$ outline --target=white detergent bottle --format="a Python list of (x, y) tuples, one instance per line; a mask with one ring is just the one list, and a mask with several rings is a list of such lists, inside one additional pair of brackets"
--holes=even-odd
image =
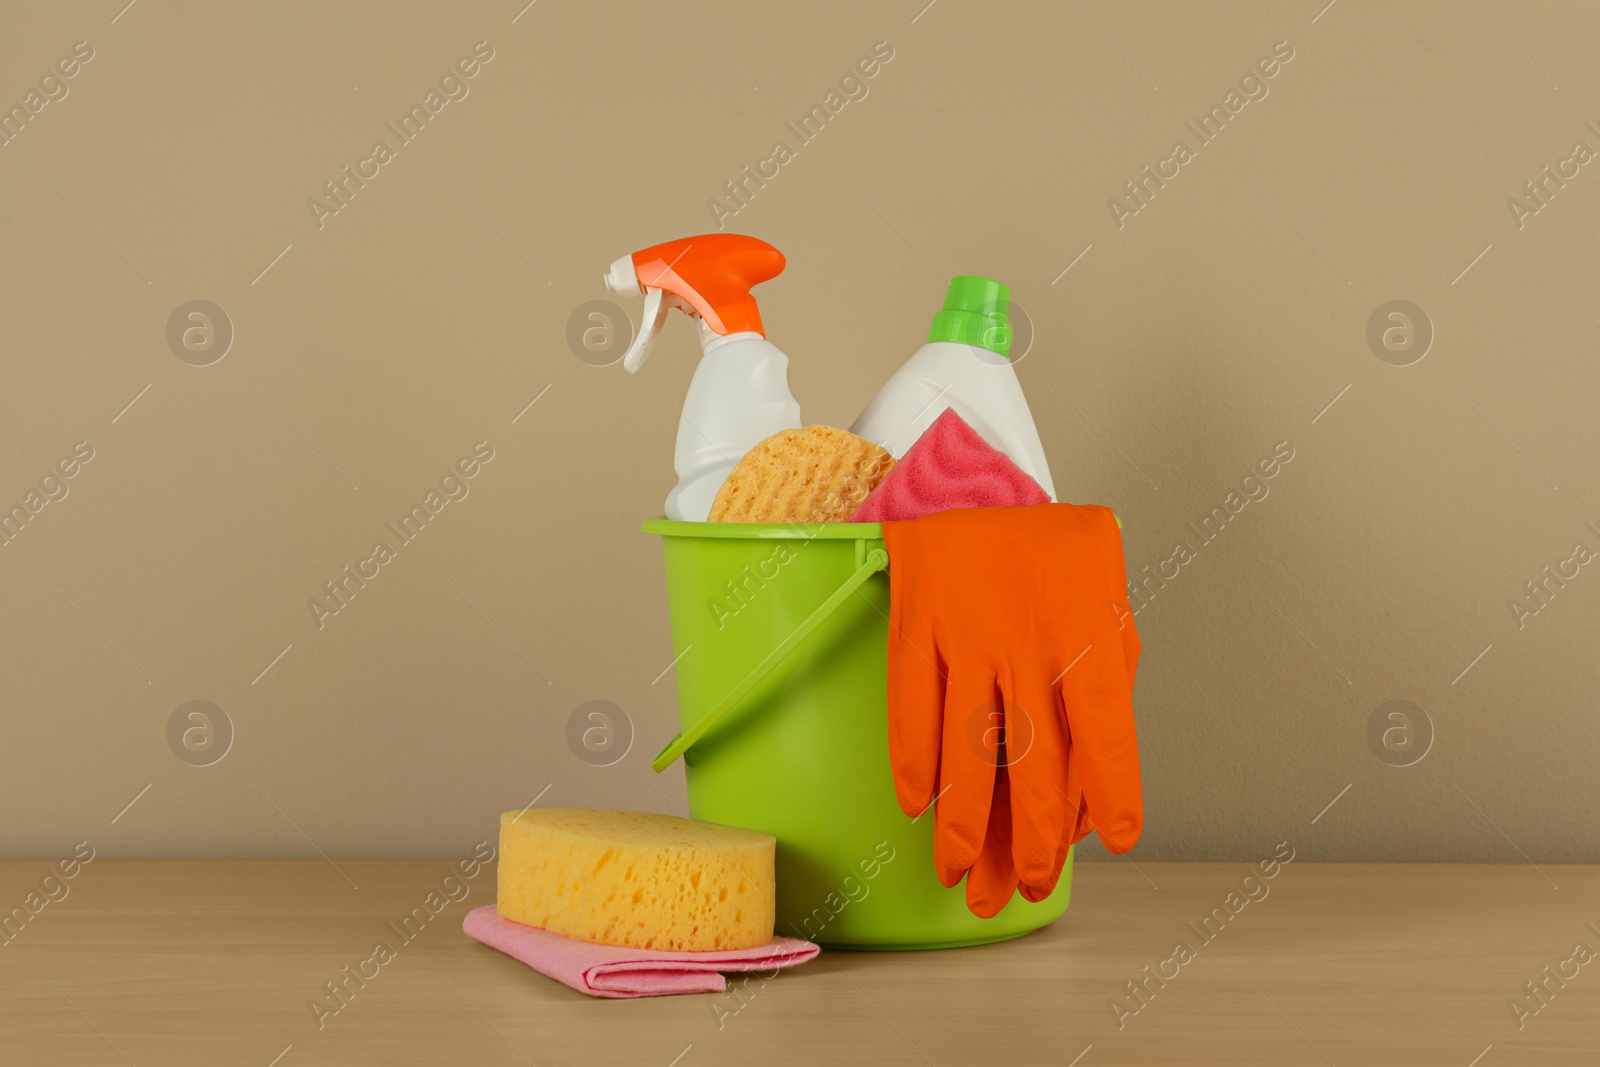
[(894, 374), (849, 429), (882, 446), (898, 459), (946, 409), (953, 409), (988, 443), (1004, 453), (1055, 499), (1056, 494), (1035, 424), (1010, 359), (1009, 288), (1000, 282), (976, 276), (957, 276), (951, 280), (942, 310), (933, 317), (928, 341)]
[(673, 306), (696, 319), (703, 354), (683, 403), (673, 462), (679, 481), (666, 498), (665, 517), (682, 521), (707, 521), (714, 498), (734, 466), (754, 444), (781, 430), (800, 427), (800, 409), (787, 384), (788, 357), (766, 339), (752, 288), (784, 270), (785, 257), (768, 243), (744, 235), (716, 233), (680, 239), (642, 250), (614, 261), (604, 279), (609, 290), (622, 294), (645, 293), (642, 327), (622, 360), (629, 374), (639, 371)]

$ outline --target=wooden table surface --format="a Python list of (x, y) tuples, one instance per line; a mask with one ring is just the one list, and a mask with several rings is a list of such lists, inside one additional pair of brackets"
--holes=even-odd
[[(1600, 1063), (1600, 961), (1576, 946), (1600, 951), (1600, 867), (1289, 864), (1262, 884), (1208, 943), (1192, 928), (1239, 889), (1252, 864), (1080, 864), (1066, 917), (1051, 927), (1010, 943), (925, 953), (830, 953), (744, 992), (620, 1001), (584, 997), (467, 938), (459, 927), (466, 910), (493, 900), (493, 869), (487, 868), (335, 1014), (318, 1019), (308, 1004), (381, 941), (398, 942), (389, 927), (437, 888), (452, 862), (116, 862), (100, 859), (80, 869), (23, 924), (5, 927), (0, 952), (0, 1061), (6, 1064), (135, 1065), (569, 1064), (697, 1067), (702, 1064), (1073, 1064), (1475, 1065)], [(22, 906), (53, 866), (47, 862), (0, 863), (0, 907)], [(1124, 988), (1148, 967), (1173, 975), (1140, 1006)], [(1179, 941), (1189, 945), (1188, 962), (1169, 962)], [(1528, 995), (1527, 982), (1543, 983), (1542, 1002)]]

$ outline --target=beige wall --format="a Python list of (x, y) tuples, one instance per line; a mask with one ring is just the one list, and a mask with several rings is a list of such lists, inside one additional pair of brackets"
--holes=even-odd
[[(1585, 566), (1535, 615), (1518, 619), (1509, 601), (1600, 536), (1595, 340), (1600, 164), (1587, 164), (1520, 226), (1507, 200), (1581, 143), (1600, 151), (1600, 34), (1588, 4), (1336, 2), (1131, 5), (840, 4), (806, 12), (697, 0), (602, 9), (554, 0), (441, 5), (100, 3), (6, 6), (0, 17), (0, 100), (16, 101), (81, 40), (94, 54), (0, 153), (5, 309), (0, 503), (19, 502), (78, 441), (94, 455), (0, 553), (3, 855), (53, 856), (86, 838), (107, 856), (455, 856), (494, 831), (496, 812), (530, 802), (667, 809), (684, 801), (681, 771), (654, 777), (645, 762), (675, 728), (659, 545), (638, 531), (671, 485), (670, 445), (697, 349), (677, 321), (639, 378), (575, 358), (566, 327), (616, 255), (714, 226), (707, 200), (786, 139), (796, 156), (726, 224), (780, 246), (790, 268), (759, 294), (809, 421), (844, 425), (921, 338), (950, 273), (1006, 279), (1038, 334), (1020, 369), (1063, 496), (1119, 509), (1131, 568), (1160, 567), (1182, 540), (1194, 554), (1137, 617), (1146, 650), (1138, 691), (1150, 858), (1254, 857), (1286, 837), (1308, 858), (1600, 861), (1596, 707), (1600, 567)], [(319, 630), (306, 603), (484, 440), (471, 488)], [(494, 57), (343, 209), (316, 222), (306, 202), (358, 160), (479, 41)], [(637, 728), (634, 750), (611, 768), (581, 763), (565, 741), (569, 715), (588, 700), (615, 701)], [(168, 319), (192, 299), (224, 308), (235, 336), (221, 361), (194, 367), (168, 346)], [(188, 766), (169, 743), (169, 719), (191, 699), (223, 708), (235, 735), (220, 763)], [(881, 41), (894, 55), (810, 145), (785, 130)], [(1411, 767), (1369, 741), (1369, 719), (1395, 699), (1424, 709), (1432, 748)], [(1424, 358), (1369, 347), (1368, 317), (1392, 299), (1420, 306), (1436, 334)], [(1186, 130), (1280, 42), (1294, 54), (1208, 145)], [(1190, 529), (1282, 441), (1294, 456), (1209, 545)], [(1194, 154), (1146, 205), (1118, 220), (1107, 202), (1184, 139)]]

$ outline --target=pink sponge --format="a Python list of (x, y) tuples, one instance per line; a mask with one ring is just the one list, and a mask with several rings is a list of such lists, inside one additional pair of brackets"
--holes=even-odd
[(952, 409), (947, 409), (913, 444), (881, 483), (870, 493), (848, 521), (855, 522), (904, 521), (935, 512), (961, 508), (1015, 506), (1047, 503), (1050, 498), (1040, 485), (1001, 452), (990, 445)]

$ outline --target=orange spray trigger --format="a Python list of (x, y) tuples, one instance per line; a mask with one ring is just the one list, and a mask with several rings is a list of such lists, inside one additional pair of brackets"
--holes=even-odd
[(617, 259), (604, 277), (607, 288), (622, 295), (642, 291), (646, 299), (642, 326), (623, 358), (624, 369), (634, 374), (643, 364), (666, 321), (666, 310), (675, 306), (700, 319), (712, 333), (724, 336), (747, 331), (765, 337), (757, 304), (750, 289), (782, 272), (786, 263), (781, 251), (758, 239), (739, 234), (707, 234), (659, 244)]

